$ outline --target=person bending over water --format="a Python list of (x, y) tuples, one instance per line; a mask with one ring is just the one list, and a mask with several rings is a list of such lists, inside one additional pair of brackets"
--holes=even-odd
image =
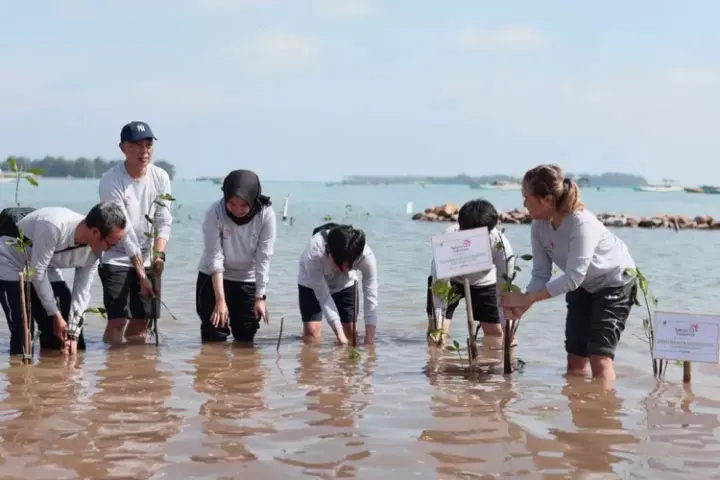
[[(581, 202), (579, 188), (573, 180), (565, 177), (561, 168), (555, 165), (541, 165), (526, 172), (522, 184), (524, 204), (532, 218), (531, 235), (533, 260), (532, 277), (525, 293), (502, 293), (502, 304), (509, 318), (518, 318), (536, 302), (565, 294), (567, 305), (565, 340), (568, 374), (586, 375), (589, 365), (594, 378), (615, 379), (613, 363), (617, 346), (632, 308), (637, 286), (635, 277), (625, 273), (628, 268), (636, 267), (625, 243), (606, 228)], [(563, 272), (551, 280), (553, 262)]]
[[(493, 263), (493, 269), (466, 276), (470, 282), (470, 298), (474, 319), (478, 321), (485, 336), (502, 338), (503, 314), (499, 304), (500, 298), (500, 286), (507, 271), (505, 256), (498, 244), (504, 244), (508, 258), (514, 253), (508, 239), (497, 227), (499, 217), (496, 208), (489, 202), (480, 198), (466, 202), (461, 208), (458, 215), (458, 223), (446, 229), (445, 233), (484, 227), (488, 227)], [(432, 293), (432, 285), (436, 279), (436, 266), (433, 258), (427, 282), (426, 311), (428, 318), (428, 336), (436, 329), (433, 317), (433, 308), (441, 308), (442, 300)], [(454, 312), (465, 294), (462, 276), (451, 279), (452, 288), (459, 297), (458, 301), (446, 306), (445, 317), (442, 321), (442, 345), (446, 342)], [(514, 259), (510, 259), (510, 272), (514, 269)]]
[[(18, 228), (32, 243), (26, 250), (30, 269), (35, 272), (31, 275), (32, 288), (30, 302), (32, 318), (28, 318), (32, 332), (34, 328), (33, 318), (40, 329), (39, 341), (42, 349), (59, 350), (69, 354), (75, 354), (78, 348), (85, 350), (85, 344), (82, 332), (83, 316), (90, 303), (90, 290), (100, 258), (100, 254), (120, 242), (125, 234), (126, 219), (121, 207), (111, 203), (99, 203), (85, 216), (63, 207), (45, 207), (32, 211), (16, 222), (9, 221), (8, 217), (4, 218), (0, 241), (0, 299), (11, 333), (10, 354), (23, 354), (24, 340), (24, 327), (21, 313), (19, 272), (24, 270), (25, 258), (14, 246), (6, 243), (18, 237)], [(59, 269), (75, 268), (72, 292), (59, 273)]]
[(201, 320), (201, 338), (203, 342), (225, 341), (231, 333), (235, 341), (253, 342), (261, 316), (267, 324), (269, 320), (266, 305), (266, 292), (269, 279), (270, 266), (276, 239), (276, 217), (269, 197), (262, 195), (261, 185), (257, 175), (249, 170), (234, 170), (227, 175), (222, 186), (223, 198), (214, 203), (207, 209), (203, 225), (204, 249), (200, 263), (196, 286), (196, 311)]
[(369, 345), (374, 343), (377, 319), (378, 292), (376, 259), (371, 248), (367, 245), (364, 232), (351, 226), (329, 223), (315, 228), (313, 234), (300, 258), (298, 280), (298, 297), (300, 311), (303, 323), (303, 336), (305, 340), (316, 340), (321, 338), (321, 323), (323, 315), (341, 344), (347, 344), (352, 335), (356, 321), (356, 299), (355, 284), (358, 272), (362, 274), (365, 332), (364, 344)]

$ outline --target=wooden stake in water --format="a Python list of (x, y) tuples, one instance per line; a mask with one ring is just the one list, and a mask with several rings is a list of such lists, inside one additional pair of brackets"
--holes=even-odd
[(283, 330), (284, 321), (284, 317), (281, 317), (280, 325), (279, 334), (277, 342), (277, 352), (279, 352), (279, 350), (281, 342)]
[(690, 384), (692, 379), (691, 362), (687, 361), (683, 361), (683, 383), (686, 384)]
[(158, 318), (160, 314), (161, 306), (161, 275), (152, 275), (151, 279), (153, 290), (156, 294), (156, 298), (152, 299), (153, 306), (152, 311), (151, 327), (155, 338), (155, 343), (157, 347), (159, 345), (158, 322)]
[(23, 324), (23, 363), (28, 364), (32, 363), (31, 339), (31, 335), (28, 310), (28, 306), (25, 287), (26, 289), (25, 277), (23, 272), (19, 272), (20, 300), (21, 312), (21, 316)]
[(465, 297), (467, 320), (469, 343), (469, 351), (468, 353), (471, 366), (478, 355), (477, 345), (474, 334), (474, 319), (471, 299), (470, 282), (466, 276), (463, 281)]
[(354, 316), (352, 326), (352, 345), (354, 349), (357, 345), (357, 324), (359, 311), (358, 292), (358, 283), (355, 279), (354, 286)]
[(512, 374), (512, 364), (511, 347), (514, 334), (515, 330), (515, 323), (519, 320), (512, 320), (506, 319), (506, 325), (503, 332), (504, 336), (503, 341), (503, 358), (504, 374)]

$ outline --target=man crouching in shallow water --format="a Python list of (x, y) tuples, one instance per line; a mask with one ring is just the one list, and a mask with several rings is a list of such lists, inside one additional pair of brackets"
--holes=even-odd
[(352, 338), (356, 319), (356, 300), (360, 293), (355, 291), (358, 271), (362, 274), (365, 332), (364, 345), (374, 344), (377, 319), (378, 291), (376, 259), (371, 249), (366, 243), (364, 232), (351, 226), (329, 223), (314, 229), (313, 234), (301, 256), (299, 264), (298, 285), (299, 306), (303, 324), (303, 340), (319, 340), (321, 336), (321, 324), (323, 315), (341, 344), (348, 344), (348, 337)]
[[(39, 341), (42, 350), (60, 350), (67, 354), (74, 355), (78, 349), (85, 350), (85, 344), (82, 332), (83, 316), (90, 303), (90, 291), (101, 253), (113, 247), (125, 236), (126, 218), (121, 208), (111, 203), (99, 203), (85, 216), (63, 207), (47, 207), (34, 210), (15, 223), (11, 231), (2, 228), (0, 239), (0, 300), (11, 331), (10, 348), (11, 354), (24, 353), (24, 327), (21, 314), (19, 273), (25, 269), (25, 257), (8, 241), (18, 237), (20, 230), (26, 239), (33, 242), (26, 251), (30, 269), (35, 273), (31, 276), (32, 285), (30, 303), (32, 318), (28, 319), (32, 331), (36, 322), (40, 330)], [(72, 293), (59, 274), (59, 269), (75, 268)], [(3, 227), (10, 226), (3, 218)]]
[[(494, 206), (486, 200), (476, 199), (464, 204), (458, 213), (458, 223), (446, 229), (444, 233), (487, 227), (490, 239), (493, 264), (493, 269), (467, 276), (470, 282), (470, 302), (472, 306), (474, 320), (479, 323), (485, 337), (493, 340), (491, 347), (500, 347), (503, 333), (503, 310), (500, 304), (500, 288), (508, 268), (506, 264), (505, 253), (509, 259), (513, 254), (509, 240), (497, 227), (499, 216)], [(436, 278), (436, 266), (433, 258), (431, 265), (426, 298), (426, 312), (428, 316), (428, 342), (432, 332), (436, 330), (434, 318), (434, 309), (441, 309), (444, 300), (432, 293), (432, 286)], [(451, 278), (451, 285), (459, 299), (447, 306), (441, 327), (443, 331), (441, 345), (445, 344), (451, 328), (452, 317), (459, 303), (465, 296), (463, 277)], [(514, 260), (511, 258), (509, 268), (512, 273), (514, 266)], [(505, 254), (500, 246), (504, 244)]]

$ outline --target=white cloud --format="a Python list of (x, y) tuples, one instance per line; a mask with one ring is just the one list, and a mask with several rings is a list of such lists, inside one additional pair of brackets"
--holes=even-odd
[(311, 0), (311, 9), (315, 11), (333, 16), (352, 18), (358, 18), (365, 17), (372, 13), (374, 8), (368, 0)]
[(483, 31), (473, 30), (467, 30), (457, 35), (456, 42), (460, 47), (475, 49), (523, 49), (540, 47), (546, 43), (546, 39), (542, 32), (534, 28), (526, 27), (507, 26), (492, 30)]
[(251, 43), (247, 52), (247, 68), (258, 70), (284, 70), (298, 68), (312, 61), (316, 55), (316, 49), (310, 40), (302, 36), (290, 33), (273, 33), (258, 36)]

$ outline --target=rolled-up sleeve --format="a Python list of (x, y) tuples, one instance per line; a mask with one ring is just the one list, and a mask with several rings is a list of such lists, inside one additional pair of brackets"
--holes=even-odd
[(378, 318), (377, 312), (378, 302), (378, 290), (377, 267), (376, 257), (370, 248), (359, 264), (357, 269), (362, 273), (363, 295), (364, 321), (366, 326), (376, 326)]
[(274, 253), (274, 246), (276, 239), (276, 216), (272, 207), (266, 207), (262, 227), (259, 236), (255, 256), (256, 297), (259, 298), (266, 295), (267, 287), (269, 282), (271, 259)]
[[(156, 205), (158, 207), (155, 214), (155, 225), (157, 229), (157, 236), (166, 240), (169, 240), (171, 232), (173, 218), (171, 209), (172, 205), (172, 202), (167, 200), (157, 200), (165, 206), (161, 207)], [(166, 172), (163, 177), (161, 188), (159, 195), (171, 195), (171, 183)]]
[(110, 175), (104, 175), (99, 183), (99, 196), (101, 202), (111, 202), (121, 207), (126, 219), (126, 225), (125, 234), (119, 243), (127, 255), (131, 257), (143, 255), (142, 254), (136, 231), (135, 233), (130, 217), (126, 208), (123, 191), (121, 187), (117, 182), (114, 176)]
[(33, 287), (39, 298), (42, 305), (48, 316), (55, 316), (59, 311), (48, 274), (48, 266), (54, 254), (61, 236), (60, 231), (58, 227), (46, 221), (41, 221), (36, 224), (35, 228), (29, 265), (32, 272), (31, 280)]
[(91, 289), (95, 273), (98, 267), (100, 257), (94, 256), (94, 261), (85, 266), (76, 268), (73, 284), (71, 300), (70, 317), (68, 321), (70, 331), (74, 332), (78, 331), (80, 322), (90, 303), (91, 295)]

